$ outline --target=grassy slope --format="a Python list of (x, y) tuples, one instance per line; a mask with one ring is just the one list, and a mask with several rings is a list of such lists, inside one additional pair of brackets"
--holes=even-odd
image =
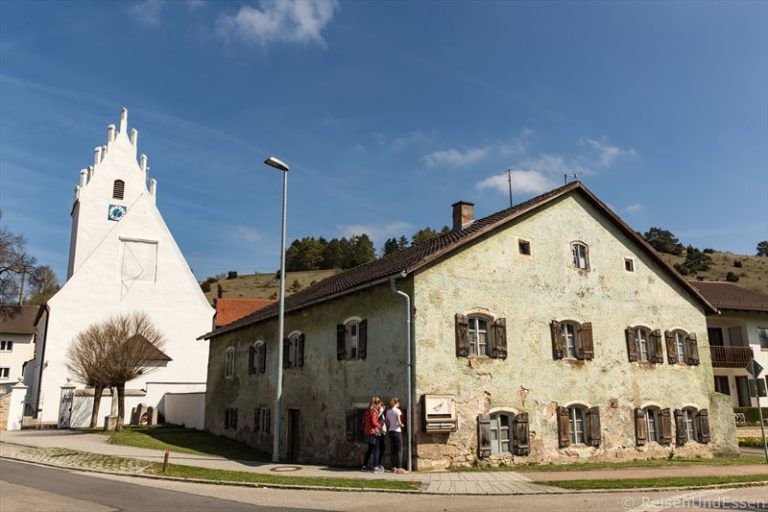
[[(725, 281), (727, 273), (733, 272), (741, 277), (736, 284), (743, 287), (768, 295), (768, 257), (764, 257), (740, 255), (728, 252), (715, 252), (710, 255), (713, 262), (709, 271), (698, 273), (694, 276), (683, 276), (687, 279), (694, 280), (702, 276), (706, 280)], [(685, 251), (680, 257), (669, 254), (661, 253), (662, 257), (670, 264), (681, 263), (685, 260)], [(741, 260), (743, 267), (739, 268), (733, 266), (734, 260)]]
[[(236, 279), (229, 280), (224, 278), (215, 283), (211, 284), (211, 291), (205, 294), (210, 302), (217, 296), (217, 284), (221, 285), (223, 292), (222, 298), (244, 298), (267, 299), (276, 299), (279, 287), (279, 277), (274, 273), (241, 275)], [(298, 281), (301, 289), (305, 288), (314, 282), (318, 282), (327, 277), (340, 273), (340, 269), (297, 272), (287, 272), (286, 277), (286, 295), (298, 290), (292, 288), (293, 282)]]

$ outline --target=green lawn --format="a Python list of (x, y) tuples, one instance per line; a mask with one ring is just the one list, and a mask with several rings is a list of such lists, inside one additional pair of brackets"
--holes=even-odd
[(160, 450), (168, 449), (176, 452), (203, 455), (215, 455), (231, 459), (262, 461), (269, 461), (268, 455), (242, 443), (228, 438), (214, 435), (207, 432), (179, 427), (149, 427), (143, 428), (133, 427), (124, 429), (118, 432), (94, 431), (108, 436), (110, 444), (129, 446)]
[(244, 482), (260, 484), (296, 485), (305, 486), (338, 487), (356, 489), (362, 488), (404, 490), (415, 490), (419, 488), (421, 482), (379, 479), (355, 479), (345, 478), (288, 476), (213, 469), (170, 464), (167, 473), (162, 474), (162, 464), (154, 463), (145, 473), (189, 479), (201, 479), (225, 482)]
[(715, 476), (707, 477), (681, 477), (634, 479), (579, 480), (559, 481), (540, 481), (535, 483), (572, 490), (593, 489), (623, 489), (646, 488), (682, 487), (751, 482), (768, 482), (768, 475), (759, 474), (757, 475)]
[(530, 472), (572, 471), (628, 469), (643, 468), (657, 468), (708, 465), (716, 466), (723, 465), (734, 465), (765, 464), (764, 457), (756, 455), (741, 455), (737, 456), (708, 458), (698, 458), (688, 459), (684, 458), (635, 460), (618, 462), (590, 462), (563, 464), (526, 464), (504, 465), (497, 467), (476, 466), (464, 468), (451, 468), (455, 471), (507, 471)]

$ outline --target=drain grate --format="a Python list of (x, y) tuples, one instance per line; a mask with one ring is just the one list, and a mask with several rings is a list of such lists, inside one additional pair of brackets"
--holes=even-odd
[(276, 466), (278, 467), (271, 468), (270, 471), (277, 472), (289, 472), (298, 471), (302, 469), (301, 467), (297, 466)]

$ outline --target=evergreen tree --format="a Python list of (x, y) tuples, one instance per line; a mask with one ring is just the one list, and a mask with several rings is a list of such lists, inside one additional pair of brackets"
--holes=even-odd
[(658, 251), (675, 255), (680, 255), (683, 251), (683, 246), (675, 236), (670, 231), (655, 227), (651, 227), (647, 232), (642, 235), (645, 240)]

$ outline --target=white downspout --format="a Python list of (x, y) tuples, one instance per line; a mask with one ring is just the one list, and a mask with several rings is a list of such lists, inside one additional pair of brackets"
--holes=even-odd
[(406, 349), (407, 391), (408, 398), (407, 413), (408, 420), (407, 431), (407, 444), (408, 448), (407, 467), (409, 472), (413, 470), (412, 466), (413, 434), (413, 430), (416, 423), (413, 413), (412, 373), (412, 343), (411, 339), (412, 323), (412, 308), (410, 296), (406, 293), (397, 289), (395, 283), (396, 278), (405, 278), (408, 272), (404, 271), (399, 274), (390, 277), (390, 285), (391, 291), (403, 297), (406, 302), (406, 335), (407, 345)]

